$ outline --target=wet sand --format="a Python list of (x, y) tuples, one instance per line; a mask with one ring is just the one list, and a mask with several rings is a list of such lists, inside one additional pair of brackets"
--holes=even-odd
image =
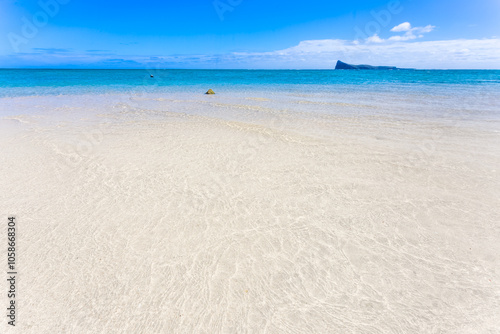
[[(500, 330), (500, 178), (500, 123), (413, 117), (371, 109), (377, 107), (340, 103), (320, 104), (305, 97), (296, 97), (293, 107), (272, 103), (273, 96), (253, 96), (227, 101), (222, 97), (187, 99), (155, 98), (132, 99), (114, 97), (105, 108), (91, 102), (83, 105), (81, 97), (67, 97), (56, 103), (48, 97), (3, 99), (4, 113), (12, 106), (28, 105), (31, 113), (4, 116), (0, 121), (0, 173), (2, 218), (14, 213), (18, 218), (19, 304), (18, 327), (11, 329), (2, 320), (1, 333), (48, 333), (493, 333)], [(311, 104), (318, 108), (336, 108), (334, 113), (314, 112), (305, 107)], [(1, 233), (0, 242), (6, 245), (6, 233)]]

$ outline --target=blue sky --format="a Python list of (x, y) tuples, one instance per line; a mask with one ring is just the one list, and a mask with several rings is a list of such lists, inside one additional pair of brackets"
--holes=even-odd
[(315, 0), (307, 1), (217, 0), (170, 1), (166, 0), (119, 1), (109, 0), (0, 0), (0, 67), (109, 68), (332, 68), (338, 58), (350, 63), (369, 63), (421, 68), (500, 68), (500, 0), (463, 1), (404, 0), (376, 1), (353, 0), (349, 1)]

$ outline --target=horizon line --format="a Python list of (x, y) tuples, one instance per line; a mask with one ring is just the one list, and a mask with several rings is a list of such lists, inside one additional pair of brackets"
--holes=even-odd
[[(315, 68), (302, 68), (298, 69), (294, 68), (281, 69), (277, 68), (266, 69), (256, 68), (249, 68), (245, 69), (239, 68), (223, 68), (219, 69), (209, 68), (137, 68), (70, 68), (48, 67), (11, 67), (13, 68), (5, 67), (0, 67), (0, 70), (143, 70), (147, 71), (168, 70), (180, 70), (221, 71), (293, 71), (375, 71), (371, 69), (345, 69), (325, 68), (321, 69)], [(487, 68), (476, 69), (474, 68), (463, 68), (459, 69), (447, 68), (398, 68), (394, 69), (388, 69), (382, 71), (398, 71), (402, 70), (423, 71), (435, 70), (446, 71), (463, 71), (478, 70), (483, 71), (494, 70), (492, 71), (500, 70), (500, 68), (491, 69)]]

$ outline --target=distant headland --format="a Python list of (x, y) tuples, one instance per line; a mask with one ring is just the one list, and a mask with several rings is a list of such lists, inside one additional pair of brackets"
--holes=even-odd
[(389, 66), (381, 66), (361, 65), (353, 65), (345, 63), (339, 60), (338, 61), (335, 68), (335, 69), (352, 70), (396, 70), (400, 68)]

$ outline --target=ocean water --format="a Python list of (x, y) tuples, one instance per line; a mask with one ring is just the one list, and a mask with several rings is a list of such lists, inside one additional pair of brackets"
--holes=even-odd
[[(500, 91), (500, 70), (412, 70), (378, 71), (306, 70), (60, 70), (28, 69), (0, 69), (0, 97), (19, 96), (122, 92), (130, 93), (139, 91), (150, 92), (183, 91), (189, 90), (196, 91), (210, 87), (220, 91), (247, 90), (263, 90), (301, 92), (320, 92), (325, 93), (343, 90), (378, 91), (393, 91), (401, 93), (422, 93), (435, 94), (469, 92), (487, 92), (494, 93)], [(153, 74), (154, 78), (149, 77)]]
[[(500, 70), (399, 70), (389, 71), (303, 70), (62, 70), (40, 69), (0, 69), (0, 114), (16, 114), (32, 110), (26, 103), (20, 104), (11, 98), (29, 97), (36, 106), (39, 100), (34, 97), (43, 97), (46, 105), (70, 96), (74, 98), (71, 104), (103, 104), (112, 100), (111, 95), (129, 98), (140, 97), (151, 100), (158, 98), (187, 100), (196, 98), (203, 102), (205, 92), (210, 88), (217, 92), (217, 97), (212, 97), (212, 101), (230, 102), (236, 105), (252, 104), (248, 98), (263, 98), (268, 100), (267, 107), (277, 110), (296, 110), (317, 113), (361, 113), (368, 114), (393, 113), (409, 115), (413, 117), (447, 117), (451, 115), (472, 120), (497, 120), (500, 115)], [(201, 112), (207, 108), (194, 107), (194, 112)], [(58, 99), (50, 98), (58, 95)]]

